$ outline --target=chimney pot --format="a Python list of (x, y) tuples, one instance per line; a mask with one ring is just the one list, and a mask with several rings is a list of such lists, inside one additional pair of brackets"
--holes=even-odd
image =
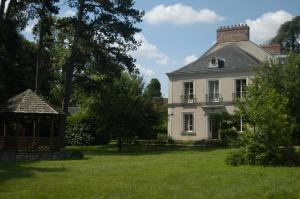
[(249, 27), (245, 24), (236, 24), (234, 25), (226, 26), (220, 27), (222, 28), (217, 29), (217, 43), (232, 42), (245, 41), (249, 41)]

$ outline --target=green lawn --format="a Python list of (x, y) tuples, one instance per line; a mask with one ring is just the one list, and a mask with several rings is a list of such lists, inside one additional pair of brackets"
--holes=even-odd
[(225, 157), (233, 149), (213, 149), (162, 147), (126, 147), (122, 153), (118, 153), (112, 146), (79, 148), (85, 152), (85, 159), (81, 160), (48, 161), (13, 163), (0, 163), (0, 199), (26, 198), (30, 199), (39, 198), (117, 198), (147, 198), (151, 199), (156, 198), (181, 198), (185, 199), (198, 198), (213, 199), (236, 198), (240, 199), (249, 198), (269, 198), (300, 199), (300, 168), (247, 166), (235, 167), (225, 165)]

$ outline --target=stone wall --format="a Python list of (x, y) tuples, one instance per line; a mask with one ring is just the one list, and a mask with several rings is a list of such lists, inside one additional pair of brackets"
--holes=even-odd
[(41, 153), (20, 153), (4, 152), (0, 152), (0, 161), (28, 161), (47, 160), (60, 160), (65, 159), (68, 155), (66, 152), (62, 151), (61, 152), (57, 152)]

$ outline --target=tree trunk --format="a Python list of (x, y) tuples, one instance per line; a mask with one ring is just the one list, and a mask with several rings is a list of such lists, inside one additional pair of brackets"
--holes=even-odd
[(37, 57), (36, 63), (36, 67), (35, 86), (35, 90), (36, 94), (40, 94), (41, 88), (41, 76), (43, 69), (42, 71), (43, 64), (42, 66), (43, 60), (43, 51), (44, 45), (45, 27), (45, 20), (46, 16), (45, 15), (46, 9), (45, 0), (43, 0), (42, 3), (42, 9), (40, 15), (40, 28), (39, 39)]
[(12, 8), (15, 6), (16, 2), (16, 0), (11, 0), (8, 5), (6, 11), (4, 15), (4, 17), (5, 15), (4, 20), (8, 20), (10, 16)]
[(82, 28), (81, 24), (83, 19), (85, 3), (85, 0), (79, 0), (78, 10), (77, 17), (77, 21), (75, 27), (75, 31), (73, 39), (71, 53), (69, 57), (66, 61), (64, 65), (65, 73), (65, 81), (64, 92), (64, 96), (62, 104), (62, 110), (65, 115), (62, 119), (60, 126), (60, 136), (65, 137), (65, 128), (67, 120), (69, 101), (72, 91), (72, 81), (74, 69), (74, 65), (76, 62), (75, 58), (76, 59), (78, 48), (79, 47), (78, 42), (80, 37), (80, 33)]
[(62, 106), (63, 113), (67, 115), (68, 113), (69, 100), (72, 92), (72, 80), (74, 69), (74, 67), (76, 56), (78, 49), (78, 41), (80, 36), (82, 19), (83, 19), (84, 9), (85, 0), (79, 0), (77, 19), (77, 21), (75, 27), (75, 31), (73, 39), (71, 52), (70, 56), (66, 61), (64, 65), (65, 71), (65, 81), (64, 96)]
[(0, 24), (2, 24), (4, 19), (4, 15), (5, 5), (7, 0), (1, 0), (0, 7)]
[(118, 151), (121, 152), (122, 150), (122, 138), (120, 135), (118, 138)]

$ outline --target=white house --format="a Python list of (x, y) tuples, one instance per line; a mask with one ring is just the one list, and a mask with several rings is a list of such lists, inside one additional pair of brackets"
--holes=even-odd
[(249, 40), (249, 27), (246, 25), (237, 25), (233, 26), (222, 27), (217, 30), (217, 43), (210, 48), (197, 60), (173, 72), (167, 73), (169, 79), (168, 96), (168, 113), (169, 117), (168, 124), (168, 133), (174, 140), (191, 140), (214, 139), (219, 139), (218, 123), (209, 116), (213, 113), (224, 111), (233, 113), (235, 106), (235, 102), (237, 98), (242, 98), (245, 93), (245, 87), (253, 76), (253, 72), (252, 67), (270, 59), (274, 59), (276, 55), (280, 54), (280, 45), (269, 45), (259, 46)]

